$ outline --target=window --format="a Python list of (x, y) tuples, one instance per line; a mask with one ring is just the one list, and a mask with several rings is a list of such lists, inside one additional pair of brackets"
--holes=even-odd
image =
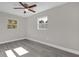
[(15, 29), (17, 26), (17, 21), (15, 20), (8, 20), (8, 29)]
[(47, 30), (48, 23), (48, 19), (46, 15), (45, 17), (38, 18), (37, 25), (38, 30)]

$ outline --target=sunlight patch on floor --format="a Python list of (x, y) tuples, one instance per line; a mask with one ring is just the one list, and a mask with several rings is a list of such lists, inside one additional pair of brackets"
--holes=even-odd
[(28, 53), (30, 52), (25, 49), (21, 47), (17, 47), (19, 48), (15, 48), (14, 51), (20, 56), (21, 56)]
[(9, 50), (5, 51), (6, 55), (9, 57), (16, 57), (12, 50)]

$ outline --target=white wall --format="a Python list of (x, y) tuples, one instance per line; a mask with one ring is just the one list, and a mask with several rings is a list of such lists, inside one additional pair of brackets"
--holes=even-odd
[[(53, 8), (51, 9), (40, 13), (30, 17), (28, 17), (28, 21), (26, 22), (28, 22), (27, 26), (28, 24), (27, 31), (27, 38), (32, 38), (32, 40), (36, 40), (48, 43), (49, 44), (50, 44), (54, 45), (52, 44), (67, 48), (72, 49), (78, 50), (79, 52), (79, 3), (69, 3), (61, 6), (57, 6), (59, 7)], [(43, 16), (48, 16), (48, 30), (43, 31), (39, 30), (37, 30), (37, 19), (38, 17), (42, 17)]]
[[(23, 20), (27, 20), (27, 19), (13, 15), (1, 12), (0, 13), (0, 44), (3, 43), (11, 41), (14, 41), (25, 37), (25, 33), (26, 29), (25, 31), (26, 23), (24, 23), (25, 21)], [(9, 19), (17, 20), (17, 28), (15, 29), (9, 29), (7, 28), (8, 20)]]

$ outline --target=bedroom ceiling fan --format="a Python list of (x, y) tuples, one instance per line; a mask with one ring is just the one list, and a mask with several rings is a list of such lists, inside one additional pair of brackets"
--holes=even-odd
[(21, 7), (17, 7), (13, 9), (26, 9), (24, 11), (24, 15), (27, 11), (26, 10), (30, 11), (34, 13), (37, 11), (32, 10), (32, 8), (37, 6), (38, 5), (34, 4), (30, 6), (27, 4), (25, 4), (21, 2), (18, 3), (23, 6), (23, 8)]

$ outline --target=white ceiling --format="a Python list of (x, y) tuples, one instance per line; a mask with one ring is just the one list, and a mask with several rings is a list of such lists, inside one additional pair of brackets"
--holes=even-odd
[(37, 7), (35, 7), (32, 9), (36, 11), (36, 13), (34, 13), (27, 11), (27, 13), (25, 14), (23, 13), (24, 9), (16, 9), (18, 10), (12, 8), (19, 7), (23, 7), (17, 2), (0, 2), (0, 11), (3, 12), (4, 12), (16, 15), (24, 17), (27, 17), (35, 14), (46, 10), (52, 8), (53, 8), (60, 5), (67, 3), (65, 2), (23, 2), (29, 4), (29, 5), (36, 4), (37, 4)]

